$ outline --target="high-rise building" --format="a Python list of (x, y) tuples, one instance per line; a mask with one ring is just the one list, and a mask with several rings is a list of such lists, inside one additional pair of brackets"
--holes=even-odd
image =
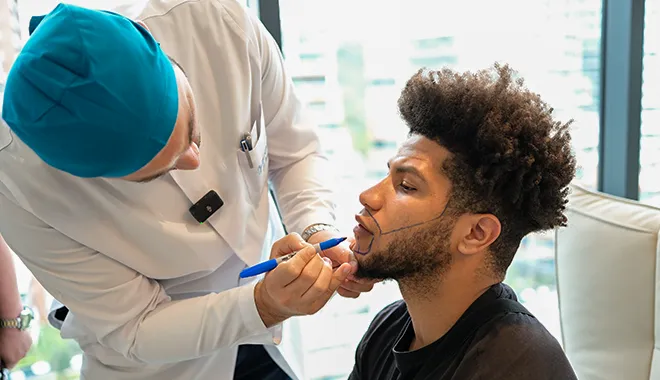
[(658, 38), (658, 31), (660, 24), (660, 1), (646, 1), (643, 46), (642, 99), (640, 151), (640, 171), (639, 182), (640, 200), (656, 206), (660, 205), (660, 178), (658, 174), (660, 167), (660, 117), (660, 91), (656, 85), (660, 79), (660, 71), (657, 66), (660, 61), (660, 42)]

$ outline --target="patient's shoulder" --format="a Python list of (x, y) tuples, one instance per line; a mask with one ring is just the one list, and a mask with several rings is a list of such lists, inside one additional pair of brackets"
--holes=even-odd
[(386, 306), (376, 314), (369, 327), (365, 335), (373, 335), (375, 331), (384, 330), (389, 330), (395, 326), (403, 326), (406, 320), (410, 319), (406, 305), (403, 300), (398, 300)]
[(505, 340), (511, 342), (519, 342), (542, 343), (546, 346), (561, 349), (560, 345), (556, 339), (535, 316), (518, 312), (506, 312), (494, 318), (482, 327), (481, 331), (482, 339), (487, 341), (500, 342)]
[(377, 313), (372, 322), (372, 325), (382, 324), (386, 321), (390, 322), (393, 320), (398, 320), (402, 319), (409, 318), (409, 316), (406, 303), (402, 299), (394, 302), (386, 306), (380, 311)]
[[(466, 354), (458, 372), (467, 370), (473, 375), (482, 371), (489, 375), (483, 378), (496, 379), (525, 379), (540, 373), (545, 374), (538, 379), (576, 379), (575, 375), (569, 362), (562, 348), (556, 338), (535, 317), (522, 313), (511, 312), (500, 315), (481, 327)], [(478, 375), (473, 378), (482, 379)]]
[(387, 341), (393, 341), (399, 334), (407, 322), (410, 318), (408, 312), (406, 304), (403, 300), (398, 300), (388, 305), (378, 312), (370, 324), (360, 343), (359, 351), (364, 351), (373, 345), (380, 346), (387, 343)]

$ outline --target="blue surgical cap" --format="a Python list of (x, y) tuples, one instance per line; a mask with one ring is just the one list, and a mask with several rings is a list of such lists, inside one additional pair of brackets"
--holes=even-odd
[(30, 36), (9, 72), (6, 84), (2, 112), (2, 117), (14, 133), (45, 162), (55, 168), (79, 177), (121, 177), (135, 172), (152, 160), (164, 147), (172, 134), (178, 114), (178, 92), (173, 66), (151, 34), (140, 25), (115, 13), (92, 10), (60, 3), (49, 15), (33, 17), (30, 22)]

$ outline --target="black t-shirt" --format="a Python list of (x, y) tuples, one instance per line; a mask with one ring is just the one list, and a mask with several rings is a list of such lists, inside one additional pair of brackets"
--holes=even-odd
[(521, 312), (508, 312), (498, 313), (473, 331), (468, 331), (468, 317), (481, 311), (494, 300), (504, 298), (517, 301), (514, 291), (505, 284), (496, 284), (475, 301), (451, 329), (442, 337), (433, 343), (415, 351), (408, 351), (415, 335), (405, 301), (398, 301), (386, 307), (375, 317), (357, 349), (355, 366), (348, 380), (551, 380), (578, 380), (559, 343), (535, 317)]

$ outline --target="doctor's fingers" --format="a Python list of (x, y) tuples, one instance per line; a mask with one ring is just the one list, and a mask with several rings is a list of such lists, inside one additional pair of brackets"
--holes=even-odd
[[(294, 257), (281, 263), (269, 273), (272, 283), (279, 288), (283, 288), (296, 281), (301, 277), (308, 264), (316, 262), (308, 271), (303, 278), (303, 283), (307, 276), (314, 275), (313, 279), (310, 280), (309, 286), (311, 286), (323, 265), (323, 261), (312, 246), (308, 246), (299, 251)], [(315, 267), (317, 269), (317, 273), (312, 273), (309, 271)], [(299, 293), (301, 294), (307, 289), (304, 289)]]
[(295, 298), (301, 298), (316, 282), (321, 275), (323, 270), (329, 263), (328, 263), (318, 255), (308, 262), (298, 277), (286, 286), (284, 291), (291, 296)]
[(310, 311), (309, 309), (307, 314), (313, 314), (317, 312), (331, 299), (335, 292), (339, 289), (340, 285), (344, 282), (351, 272), (351, 267), (349, 263), (345, 263), (332, 273), (329, 284), (323, 293), (317, 296), (315, 301), (312, 302)]
[[(331, 261), (327, 258), (323, 259), (324, 264), (318, 276), (313, 284), (302, 294), (301, 301), (302, 305), (312, 305), (318, 298), (326, 293), (330, 286), (333, 274), (332, 265)], [(308, 311), (310, 314), (316, 311)]]
[(299, 234), (295, 233), (291, 233), (276, 241), (273, 245), (271, 249), (271, 258), (277, 258), (305, 248), (311, 246), (309, 243), (305, 242)]
[(361, 293), (368, 292), (372, 290), (376, 282), (371, 281), (367, 282), (358, 282), (353, 280), (349, 277), (342, 284), (338, 290), (338, 293), (342, 296), (348, 298), (357, 298)]
[(323, 255), (331, 259), (334, 264), (338, 266), (344, 263), (350, 263), (352, 266), (352, 274), (356, 271), (358, 266), (354, 256), (348, 245), (342, 244), (333, 248), (323, 252)]

